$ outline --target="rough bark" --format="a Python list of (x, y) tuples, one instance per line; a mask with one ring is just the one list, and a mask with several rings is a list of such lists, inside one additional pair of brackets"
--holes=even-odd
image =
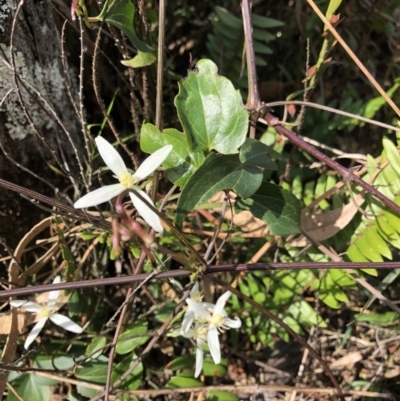
[[(55, 173), (49, 166), (55, 166), (60, 169), (57, 160), (66, 160), (71, 171), (77, 172), (77, 159), (67, 135), (43, 101), (44, 98), (57, 114), (74, 142), (79, 153), (82, 149), (79, 119), (75, 113), (67, 94), (64, 74), (61, 61), (61, 51), (60, 36), (55, 24), (52, 7), (49, 1), (26, 0), (16, 18), (15, 35), (11, 38), (12, 25), (18, 4), (16, 0), (0, 0), (0, 56), (4, 61), (0, 60), (0, 177), (25, 187), (50, 196), (55, 196), (55, 188), (63, 191), (68, 183), (65, 175)], [(15, 194), (0, 188), (0, 237), (4, 237), (10, 246), (14, 246), (22, 236), (32, 225), (45, 216), (45, 212)], [(10, 44), (12, 40), (13, 51), (17, 76), (24, 79), (15, 82), (15, 75), (7, 63), (11, 63)], [(40, 134), (38, 135), (24, 112), (24, 108), (19, 98), (18, 90), (22, 98), (29, 115)], [(51, 184), (47, 185), (19, 167), (17, 163), (33, 172)], [(40, 97), (26, 84), (31, 83), (40, 93)], [(72, 89), (76, 95), (76, 87)]]

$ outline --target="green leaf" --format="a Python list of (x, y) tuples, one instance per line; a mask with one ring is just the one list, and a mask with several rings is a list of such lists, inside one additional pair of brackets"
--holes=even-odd
[(370, 227), (369, 227), (364, 233), (369, 243), (373, 244), (375, 250), (379, 252), (380, 254), (388, 259), (392, 260), (392, 254), (387, 244), (382, 238), (379, 234), (375, 225), (374, 225)]
[(289, 304), (288, 311), (300, 324), (304, 324), (311, 327), (317, 325), (320, 327), (327, 327), (327, 324), (325, 322), (307, 302), (303, 300), (299, 300)]
[(202, 371), (204, 375), (204, 376), (213, 377), (218, 377), (218, 378), (222, 377), (226, 375), (227, 371), (226, 361), (222, 360), (220, 364), (216, 365), (210, 357), (205, 357), (207, 358), (204, 358)]
[(98, 19), (108, 23), (123, 31), (130, 41), (135, 48), (143, 52), (149, 52), (153, 50), (150, 46), (140, 40), (137, 36), (134, 29), (134, 21), (135, 9), (133, 3), (129, 0), (115, 0), (112, 6), (108, 11), (108, 9), (110, 2), (107, 2), (104, 6), (101, 13), (98, 17)]
[(106, 380), (107, 372), (108, 365), (106, 361), (103, 362), (91, 361), (83, 367), (76, 370), (75, 374), (76, 378), (86, 381), (100, 384), (104, 384)]
[(143, 320), (139, 320), (134, 323), (128, 326), (126, 330), (118, 337), (118, 342), (116, 348), (117, 354), (124, 354), (128, 353), (132, 351), (137, 347), (143, 344), (148, 341), (149, 336), (146, 336), (147, 332), (147, 328), (148, 322)]
[(100, 337), (94, 337), (91, 342), (88, 346), (85, 353), (86, 356), (90, 356), (90, 360), (96, 359), (101, 355), (107, 342), (107, 338), (102, 336), (98, 336)]
[(283, 26), (284, 24), (283, 22), (278, 20), (258, 15), (254, 14), (253, 14), (251, 18), (251, 21), (254, 26), (261, 28), (274, 28)]
[(156, 61), (156, 57), (154, 53), (152, 52), (142, 52), (138, 49), (138, 54), (134, 57), (132, 59), (126, 60), (121, 60), (122, 64), (128, 67), (137, 68), (148, 66), (152, 64)]
[(168, 369), (172, 370), (172, 371), (185, 369), (192, 368), (194, 368), (193, 367), (195, 363), (195, 356), (191, 355), (184, 355), (186, 356), (181, 356), (176, 358), (168, 364)]
[(237, 214), (243, 211), (248, 210), (256, 217), (268, 224), (273, 235), (288, 235), (300, 232), (300, 221), (301, 205), (298, 199), (290, 192), (279, 186), (263, 181), (257, 192), (252, 195), (250, 199), (240, 199), (235, 204), (235, 210)]
[(203, 383), (200, 381), (193, 378), (181, 377), (177, 376), (173, 376), (168, 382), (165, 387), (170, 389), (177, 388), (183, 388), (198, 387), (202, 387)]
[(175, 99), (175, 105), (185, 133), (193, 150), (205, 150), (209, 152), (214, 149), (223, 154), (233, 154), (238, 152), (238, 148), (243, 144), (247, 133), (248, 125), (248, 115), (243, 106), (240, 93), (234, 89), (233, 85), (228, 79), (217, 74), (217, 67), (212, 61), (204, 59), (197, 62), (197, 71), (191, 71), (186, 79), (179, 84), (179, 92)]
[(387, 158), (389, 162), (390, 160), (390, 165), (397, 174), (399, 177), (400, 175), (400, 157), (399, 152), (397, 148), (391, 140), (386, 137), (383, 137), (382, 143), (385, 150), (387, 154)]
[(226, 391), (218, 390), (210, 390), (207, 394), (207, 399), (206, 397), (205, 401), (239, 401), (239, 397), (236, 395), (232, 393)]
[[(133, 390), (138, 389), (143, 380), (143, 363), (138, 363), (131, 373), (120, 383), (119, 388), (124, 389), (128, 389)], [(132, 365), (137, 363), (137, 356), (133, 353), (126, 357), (120, 362), (116, 365), (112, 372), (111, 381), (113, 383), (123, 375)]]
[(40, 369), (52, 370), (56, 369), (57, 370), (69, 370), (74, 368), (75, 362), (73, 356), (63, 355), (56, 356), (48, 355), (37, 355), (34, 360), (33, 367)]
[(240, 161), (245, 164), (258, 166), (270, 170), (276, 170), (277, 166), (267, 155), (269, 152), (269, 147), (257, 140), (251, 138), (247, 138), (240, 150), (239, 157)]
[(222, 190), (232, 190), (243, 198), (247, 198), (253, 194), (258, 189), (261, 184), (263, 175), (261, 170), (255, 166), (240, 163), (238, 155), (218, 155), (212, 152), (205, 160), (201, 167), (197, 169), (184, 186), (177, 205), (177, 211), (175, 219), (175, 223), (180, 228), (186, 215), (201, 203), (205, 202), (218, 192)]
[(204, 162), (204, 155), (202, 151), (197, 152), (191, 151), (185, 135), (177, 130), (175, 129), (165, 129), (162, 134), (155, 125), (148, 123), (144, 123), (141, 129), (140, 136), (140, 145), (142, 150), (147, 153), (153, 153), (160, 148), (169, 144), (173, 146), (173, 149), (163, 164), (166, 168), (169, 179), (175, 184), (179, 186), (183, 186), (196, 169)]
[(13, 387), (20, 397), (18, 398), (14, 395), (12, 391), (9, 390), (7, 400), (10, 401), (18, 401), (22, 399), (32, 401), (37, 401), (50, 400), (51, 396), (50, 387), (42, 384), (37, 380), (38, 376), (31, 374), (25, 374), (13, 382)]
[(363, 322), (367, 322), (373, 325), (381, 326), (395, 323), (396, 322), (400, 319), (400, 315), (396, 312), (390, 311), (383, 313), (377, 313), (359, 314), (355, 315), (356, 320), (359, 321)]
[(215, 12), (219, 19), (226, 25), (230, 26), (235, 31), (239, 29), (242, 29), (243, 25), (243, 24), (242, 20), (234, 16), (221, 7), (215, 7)]
[(366, 236), (367, 235), (360, 235), (354, 242), (354, 243), (362, 254), (371, 261), (374, 262), (383, 262), (383, 259), (380, 253), (375, 249), (375, 245), (374, 243), (370, 243)]

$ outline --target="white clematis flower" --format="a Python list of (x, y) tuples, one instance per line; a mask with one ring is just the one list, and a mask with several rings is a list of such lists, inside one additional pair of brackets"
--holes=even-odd
[[(153, 203), (149, 196), (143, 191), (138, 188), (136, 184), (151, 175), (164, 161), (172, 150), (172, 145), (167, 145), (156, 151), (145, 160), (133, 175), (129, 172), (122, 158), (112, 145), (102, 137), (98, 136), (95, 140), (100, 154), (105, 163), (115, 175), (119, 182), (118, 184), (108, 185), (91, 192), (79, 199), (74, 205), (75, 208), (86, 208), (106, 202), (119, 195), (126, 190), (133, 189), (137, 192), (153, 206)], [(160, 219), (134, 192), (128, 192), (134, 206), (146, 222), (157, 232), (162, 233), (163, 229)]]
[(186, 333), (188, 333), (194, 320), (196, 316), (195, 310), (192, 307), (193, 303), (200, 304), (204, 308), (208, 310), (213, 308), (214, 306), (212, 303), (202, 302), (203, 296), (202, 292), (199, 290), (199, 286), (198, 281), (196, 281), (190, 293), (190, 297), (191, 303), (185, 302), (189, 303), (185, 313), (180, 332), (184, 337)]
[(223, 309), (231, 294), (230, 290), (220, 296), (215, 305), (211, 304), (198, 303), (189, 298), (186, 301), (193, 312), (195, 317), (199, 323), (207, 324), (207, 343), (212, 357), (215, 364), (219, 364), (221, 360), (221, 355), (219, 339), (219, 332), (232, 328), (237, 329), (241, 327), (241, 321), (237, 316), (234, 320), (227, 317), (227, 312)]
[[(10, 301), (10, 305), (15, 308), (21, 308), (26, 311), (38, 314), (40, 318), (29, 334), (23, 348), (28, 349), (31, 344), (39, 334), (48, 319), (49, 319), (55, 324), (67, 330), (78, 334), (82, 333), (83, 329), (66, 316), (54, 312), (54, 307), (59, 294), (59, 290), (49, 292), (47, 304), (43, 306), (31, 301), (17, 300)], [(53, 284), (60, 283), (61, 278), (58, 276), (54, 279)]]
[(197, 378), (200, 374), (202, 369), (204, 356), (203, 345), (207, 340), (207, 325), (199, 323), (196, 323), (193, 328), (189, 328), (187, 332), (182, 334), (184, 337), (192, 339), (196, 341), (196, 364), (194, 377)]

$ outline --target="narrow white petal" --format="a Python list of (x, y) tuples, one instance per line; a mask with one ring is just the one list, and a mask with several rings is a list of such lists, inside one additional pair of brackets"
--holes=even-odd
[[(47, 304), (47, 308), (50, 310), (52, 310), (56, 302), (59, 295), (60, 290), (54, 290), (56, 291), (51, 291), (49, 294)], [(53, 281), (53, 284), (57, 284), (60, 283), (61, 279), (61, 277), (57, 275)]]
[(231, 295), (231, 293), (230, 291), (226, 291), (225, 293), (220, 296), (216, 303), (214, 311), (214, 314), (217, 314), (222, 313), (223, 310), (227, 301)]
[(215, 364), (219, 364), (221, 360), (221, 355), (219, 339), (218, 331), (215, 325), (211, 325), (208, 331), (207, 340), (208, 346), (210, 350), (211, 355)]
[(98, 205), (107, 201), (117, 196), (123, 192), (125, 188), (121, 183), (105, 186), (98, 189), (87, 194), (78, 200), (73, 206), (78, 209), (82, 208), (86, 208)]
[(39, 334), (45, 324), (47, 320), (47, 319), (45, 316), (38, 321), (29, 334), (25, 342), (24, 347), (26, 349), (28, 349), (31, 344), (36, 338)]
[(199, 291), (199, 283), (200, 282), (196, 281), (191, 290), (190, 293), (191, 299), (193, 295), (197, 295), (197, 294)]
[(210, 315), (205, 308), (201, 304), (190, 299), (186, 299), (186, 303), (188, 304), (190, 308), (194, 313), (196, 319), (201, 318), (207, 320), (211, 319), (210, 318)]
[(186, 338), (189, 338), (190, 339), (195, 337), (196, 335), (195, 331), (191, 328), (185, 333), (184, 334), (181, 330), (179, 334), (180, 335), (181, 335)]
[(196, 368), (194, 376), (196, 379), (200, 374), (202, 369), (203, 363), (203, 353), (204, 353), (201, 347), (201, 343), (199, 344), (198, 342), (196, 350)]
[(138, 183), (153, 173), (164, 161), (168, 156), (173, 149), (172, 145), (167, 145), (162, 148), (158, 150), (151, 155), (139, 166), (138, 170), (133, 174), (136, 179)]
[(241, 327), (242, 323), (240, 319), (241, 318), (236, 317), (235, 319), (225, 318), (223, 322), (223, 326), (226, 327), (232, 328), (233, 329), (237, 329)]
[(66, 330), (79, 334), (83, 332), (83, 329), (69, 318), (63, 315), (57, 313), (50, 316), (50, 320), (55, 324), (65, 329)]
[(29, 312), (37, 313), (40, 311), (41, 307), (40, 305), (35, 302), (31, 301), (18, 300), (14, 300), (9, 302), (12, 307), (19, 308), (21, 308)]
[(98, 135), (95, 140), (100, 154), (105, 163), (116, 176), (118, 177), (123, 173), (127, 171), (126, 166), (122, 158), (113, 146), (106, 140)]
[(182, 335), (187, 334), (192, 324), (195, 317), (195, 313), (191, 310), (190, 311), (189, 307), (185, 314), (183, 320), (180, 332), (181, 334)]
[[(134, 206), (142, 217), (147, 223), (151, 227), (157, 232), (162, 233), (163, 229), (160, 219), (157, 214), (152, 211), (147, 205), (132, 192), (129, 193), (131, 199)], [(153, 206), (153, 202), (147, 194), (135, 187), (135, 190), (140, 193), (144, 199), (146, 199)]]

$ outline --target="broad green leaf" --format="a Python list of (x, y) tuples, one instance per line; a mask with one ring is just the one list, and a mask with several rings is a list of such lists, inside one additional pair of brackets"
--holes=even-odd
[(184, 355), (186, 356), (181, 356), (176, 358), (168, 364), (167, 368), (173, 371), (191, 368), (193, 368), (195, 361), (195, 356), (193, 355)]
[(90, 399), (96, 396), (99, 392), (98, 390), (88, 387), (84, 385), (77, 385), (76, 389), (79, 394)]
[(105, 3), (101, 13), (98, 17), (99, 20), (106, 22), (114, 26), (124, 32), (134, 47), (139, 50), (143, 52), (148, 52), (154, 50), (149, 46), (140, 40), (137, 36), (134, 29), (134, 21), (135, 9), (133, 3), (129, 0), (115, 0), (112, 5), (111, 9), (108, 9), (110, 4), (112, 3), (112, 0)]
[(248, 115), (243, 106), (240, 93), (234, 89), (233, 85), (228, 79), (217, 74), (217, 67), (212, 61), (204, 59), (197, 62), (197, 71), (190, 71), (188, 77), (179, 84), (179, 92), (175, 99), (175, 105), (188, 142), (193, 150), (205, 150), (209, 152), (214, 149), (223, 154), (233, 154), (238, 152), (238, 148), (243, 144), (247, 133), (248, 125)]
[(218, 390), (212, 390), (207, 392), (207, 398), (203, 401), (239, 401), (239, 397), (236, 395), (232, 393), (226, 391)]
[(138, 54), (134, 57), (132, 59), (126, 60), (121, 60), (122, 64), (128, 67), (137, 68), (148, 66), (152, 64), (156, 61), (156, 57), (154, 53), (152, 52), (143, 52), (139, 50), (138, 49)]
[(211, 357), (205, 357), (203, 363), (203, 367), (202, 372), (205, 376), (212, 377), (217, 377), (219, 378), (225, 376), (227, 372), (227, 364), (225, 359), (222, 359), (220, 364), (216, 365)]
[(185, 135), (182, 133), (175, 129), (165, 129), (162, 134), (155, 125), (148, 123), (144, 123), (141, 129), (140, 136), (140, 145), (142, 150), (147, 153), (152, 153), (164, 146), (169, 144), (173, 146), (173, 149), (163, 164), (166, 167), (168, 176), (173, 183), (180, 186), (183, 186), (196, 169), (204, 162), (204, 155), (202, 151), (197, 152), (191, 151)]
[(263, 175), (261, 170), (255, 166), (240, 163), (238, 155), (219, 155), (211, 153), (189, 179), (183, 188), (177, 206), (177, 211), (175, 219), (176, 225), (180, 228), (186, 215), (198, 205), (205, 202), (218, 192), (224, 190), (232, 190), (240, 196), (245, 199), (255, 193), (261, 184)]
[(126, 330), (118, 337), (118, 342), (116, 348), (117, 354), (124, 354), (128, 353), (132, 351), (137, 347), (147, 342), (149, 337), (145, 335), (147, 332), (147, 326), (148, 322), (143, 320), (139, 320), (134, 323), (128, 326)]
[(202, 382), (193, 378), (181, 377), (177, 376), (173, 376), (168, 382), (165, 387), (170, 389), (177, 388), (182, 388), (199, 387), (204, 386)]
[(58, 356), (46, 355), (37, 355), (34, 359), (33, 367), (40, 369), (52, 370), (56, 369), (57, 370), (69, 370), (74, 369), (75, 363), (73, 355), (62, 355)]
[[(138, 363), (131, 373), (123, 380), (119, 386), (119, 388), (124, 389), (136, 390), (139, 387), (143, 380), (143, 363)], [(133, 353), (126, 357), (120, 362), (116, 365), (112, 372), (111, 381), (113, 383), (123, 375), (132, 365), (137, 363), (137, 356)]]
[(18, 401), (22, 400), (37, 401), (50, 400), (51, 396), (50, 387), (42, 384), (37, 380), (38, 376), (31, 374), (25, 374), (17, 379), (13, 381), (13, 387), (20, 397), (19, 399), (12, 391), (8, 391), (7, 401)]
[(96, 359), (102, 354), (104, 350), (104, 346), (105, 346), (107, 342), (107, 338), (102, 336), (98, 336), (100, 337), (94, 337), (88, 346), (85, 353), (86, 356), (90, 356), (90, 360)]
[(243, 211), (248, 210), (256, 217), (268, 224), (273, 235), (288, 235), (300, 232), (300, 218), (301, 206), (299, 201), (291, 192), (269, 182), (263, 181), (257, 192), (252, 195), (250, 199), (240, 199), (235, 204), (235, 210), (237, 214)]
[(107, 372), (108, 365), (106, 361), (103, 362), (91, 361), (89, 363), (85, 364), (85, 366), (76, 370), (75, 374), (76, 378), (86, 381), (100, 384), (104, 384), (106, 380)]
[(248, 137), (240, 149), (239, 158), (241, 162), (249, 165), (253, 165), (264, 168), (268, 170), (276, 170), (277, 166), (267, 155), (269, 152), (269, 147), (257, 140), (249, 138)]

